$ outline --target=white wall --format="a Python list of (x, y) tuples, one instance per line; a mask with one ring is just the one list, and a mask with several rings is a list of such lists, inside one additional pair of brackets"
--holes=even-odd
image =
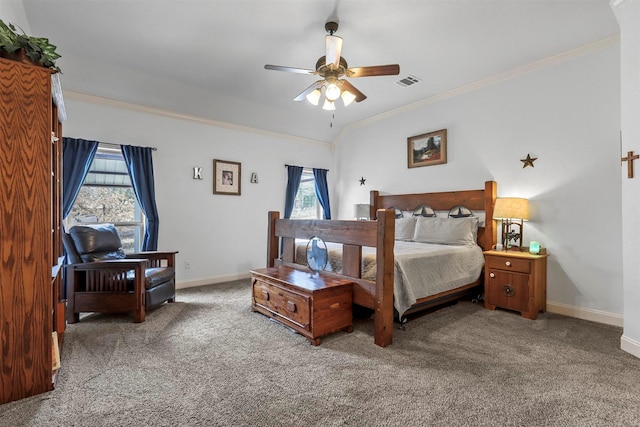
[[(640, 246), (638, 242), (640, 235), (640, 218), (638, 214), (640, 207), (640, 182), (637, 178), (640, 174), (640, 164), (635, 160), (635, 179), (628, 179), (624, 167), (622, 182), (622, 228), (623, 234), (622, 245), (624, 288), (624, 330), (621, 342), (622, 349), (640, 357), (640, 286)], [(621, 64), (622, 150), (625, 155), (629, 151), (640, 152), (640, 123), (638, 119), (640, 111), (640, 2), (634, 0), (630, 1), (612, 1), (612, 8), (621, 27)]]
[[(266, 267), (267, 212), (274, 209), (283, 213), (287, 178), (285, 164), (331, 169), (332, 155), (329, 145), (222, 127), (138, 111), (130, 104), (131, 109), (89, 102), (73, 95), (64, 97), (68, 118), (62, 127), (65, 136), (115, 143), (158, 147), (153, 157), (154, 163), (156, 194), (160, 221), (159, 249), (180, 251), (177, 257), (177, 275), (178, 287), (206, 284), (248, 276), (248, 269)], [(213, 159), (241, 162), (241, 196), (213, 195)], [(203, 180), (193, 180), (193, 167), (204, 167)], [(259, 184), (251, 184), (249, 180), (251, 172), (257, 172)], [(185, 261), (190, 261), (191, 269), (185, 269)]]
[[(458, 96), (398, 114), (353, 130), (344, 136), (336, 150), (340, 218), (353, 217), (353, 204), (369, 201), (368, 191), (373, 189), (388, 193), (406, 193), (463, 189), (481, 189), (485, 180), (497, 180), (499, 197), (516, 196), (529, 198), (532, 215), (531, 221), (525, 224), (525, 241), (536, 240), (548, 248), (548, 298), (550, 310), (620, 324), (623, 307), (620, 219), (621, 215), (620, 150), (620, 69), (619, 44)], [(448, 164), (408, 169), (407, 164), (407, 137), (443, 128), (448, 130)], [(537, 158), (534, 168), (523, 169), (522, 159), (528, 154)], [(367, 180), (364, 187), (358, 183), (362, 175)]]
[(22, 1), (10, 0), (0, 0), (0, 19), (2, 19), (5, 24), (13, 24), (20, 27), (27, 34), (31, 34), (31, 30), (27, 19), (25, 10)]

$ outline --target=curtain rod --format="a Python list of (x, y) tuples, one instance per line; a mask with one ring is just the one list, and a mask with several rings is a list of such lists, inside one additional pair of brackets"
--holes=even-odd
[[(284, 167), (292, 166), (296, 166), (296, 165), (294, 165), (284, 164)], [(319, 168), (315, 168), (316, 169), (323, 169), (329, 171), (329, 169)], [(313, 168), (305, 167), (302, 168), (311, 169), (315, 169)], [(301, 167), (299, 166), (297, 166), (297, 167)]]
[[(111, 143), (105, 142), (99, 142), (99, 145), (120, 149), (121, 145), (124, 145), (122, 144)], [(159, 150), (155, 147), (148, 147), (146, 148), (150, 148), (154, 151), (156, 151)]]

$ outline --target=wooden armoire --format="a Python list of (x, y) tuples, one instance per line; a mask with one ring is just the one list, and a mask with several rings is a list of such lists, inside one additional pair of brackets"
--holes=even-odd
[(64, 330), (64, 304), (61, 281), (62, 251), (61, 239), (62, 223), (61, 198), (62, 155), (61, 120), (65, 114), (61, 94), (52, 70), (34, 65), (0, 58), (0, 387), (0, 404), (52, 390), (57, 372), (54, 368), (56, 348), (60, 348)]

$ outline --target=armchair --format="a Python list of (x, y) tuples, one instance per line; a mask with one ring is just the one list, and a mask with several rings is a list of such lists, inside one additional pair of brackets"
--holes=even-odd
[(173, 303), (175, 299), (175, 255), (177, 251), (163, 252), (159, 251), (125, 254), (121, 247), (121, 241), (114, 224), (99, 224), (97, 225), (77, 225), (70, 228), (69, 233), (63, 233), (63, 241), (69, 262), (65, 267), (66, 272), (67, 306), (66, 317), (68, 324), (79, 322), (79, 313), (84, 312), (117, 313), (133, 313), (134, 323), (144, 322), (146, 311), (165, 302)]

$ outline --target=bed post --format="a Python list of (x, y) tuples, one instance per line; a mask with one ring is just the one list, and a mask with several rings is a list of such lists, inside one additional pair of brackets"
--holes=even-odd
[(394, 253), (395, 231), (395, 216), (392, 210), (377, 210), (377, 259), (376, 286), (374, 302), (375, 318), (374, 322), (375, 340), (375, 344), (384, 347), (391, 345), (393, 340), (394, 296), (393, 290), (394, 286)]
[(274, 267), (275, 261), (279, 256), (278, 253), (278, 239), (275, 233), (275, 223), (278, 218), (279, 220), (279, 212), (275, 211), (268, 211), (268, 220), (267, 259), (267, 267)]
[(489, 250), (493, 248), (497, 242), (497, 238), (496, 234), (497, 228), (497, 221), (493, 219), (493, 214), (497, 193), (497, 183), (494, 181), (485, 181), (485, 190), (484, 194), (485, 198), (485, 228), (483, 250)]
[(370, 193), (369, 220), (375, 220), (376, 218), (376, 214), (378, 207), (378, 200), (379, 192), (375, 190), (371, 190)]

